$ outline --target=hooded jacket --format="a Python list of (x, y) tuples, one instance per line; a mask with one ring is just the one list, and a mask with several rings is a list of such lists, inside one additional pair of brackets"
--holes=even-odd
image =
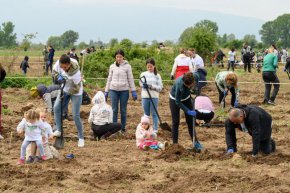
[[(257, 106), (249, 105), (243, 105), (238, 107), (239, 109), (243, 110), (244, 114), (244, 123), (248, 131), (249, 135), (253, 136), (252, 137), (253, 147), (252, 153), (255, 155), (257, 154), (260, 148), (260, 142), (271, 138), (272, 128), (272, 118), (270, 114), (268, 113), (263, 109)], [(235, 124), (228, 119), (225, 124), (226, 130), (226, 141), (228, 149), (233, 148), (234, 148), (236, 152), (236, 133), (235, 128), (240, 128), (238, 129), (242, 130), (240, 124)]]
[(113, 116), (112, 107), (106, 103), (105, 97), (103, 93), (104, 92), (98, 91), (96, 95), (93, 97), (92, 102), (94, 106), (92, 108), (89, 116), (88, 121), (91, 125), (92, 122), (94, 125), (103, 125), (108, 124), (113, 122)]

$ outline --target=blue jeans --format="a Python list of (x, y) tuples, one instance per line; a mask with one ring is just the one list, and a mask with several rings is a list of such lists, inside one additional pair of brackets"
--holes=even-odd
[(41, 156), (42, 156), (46, 155), (44, 154), (44, 150), (42, 142), (42, 140), (30, 141), (24, 140), (21, 147), (21, 152), (20, 159), (25, 159), (26, 150), (28, 145), (32, 142), (36, 142), (37, 148), (39, 151)]
[[(148, 98), (142, 98), (142, 104), (144, 111), (145, 115), (150, 116), (150, 112), (152, 113), (153, 123), (153, 128), (156, 132), (158, 129), (158, 117), (156, 111), (155, 111), (150, 99)], [(152, 98), (152, 102), (153, 102), (157, 110), (158, 108), (158, 98)]]
[(126, 124), (126, 119), (127, 107), (129, 96), (129, 92), (128, 90), (124, 91), (118, 91), (110, 90), (110, 97), (112, 106), (113, 114), (113, 122), (116, 123), (118, 122), (118, 115), (119, 101), (120, 103), (121, 118), (122, 130), (125, 130)]
[[(65, 93), (64, 96), (64, 101), (63, 109), (67, 109), (69, 99), (71, 99), (72, 103), (72, 112), (74, 121), (77, 128), (78, 134), (79, 139), (84, 139), (83, 132), (83, 127), (82, 122), (80, 116), (80, 109), (82, 101), (82, 95), (71, 95), (67, 93)], [(61, 105), (60, 94), (59, 94), (56, 100), (54, 107), (54, 116), (57, 130), (60, 130), (61, 124)]]

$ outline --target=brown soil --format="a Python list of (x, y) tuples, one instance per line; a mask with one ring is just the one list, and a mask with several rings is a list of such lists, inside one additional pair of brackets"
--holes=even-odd
[[(135, 136), (135, 129), (143, 113), (140, 97), (137, 102), (130, 99), (128, 104), (127, 135), (121, 135), (112, 137), (107, 140), (94, 141), (90, 139), (91, 133), (89, 124), (87, 120), (90, 112), (91, 105), (81, 106), (81, 115), (84, 127), (85, 141), (85, 148), (77, 148), (77, 134), (74, 122), (64, 120), (64, 129), (66, 142), (64, 149), (59, 151), (62, 155), (60, 160), (50, 160), (35, 164), (27, 164), (23, 166), (15, 165), (19, 158), (20, 148), (24, 136), (18, 136), (16, 132), (17, 124), (21, 121), (24, 112), (31, 108), (44, 107), (44, 103), (39, 99), (31, 99), (27, 90), (10, 88), (2, 90), (3, 98), (3, 112), (2, 123), (4, 140), (0, 140), (0, 192), (74, 192), (170, 192), (260, 192), (290, 192), (290, 136), (289, 132), (290, 108), (289, 85), (281, 85), (275, 106), (262, 105), (264, 88), (263, 86), (245, 84), (240, 86), (241, 91), (240, 95), (241, 103), (259, 105), (268, 111), (273, 116), (273, 137), (276, 142), (277, 151), (270, 155), (260, 155), (256, 158), (252, 158), (251, 154), (252, 142), (251, 138), (248, 134), (237, 131), (238, 152), (233, 155), (225, 155), (225, 132), (224, 127), (213, 125), (225, 123), (226, 114), (220, 113), (216, 88), (214, 84), (208, 84), (204, 91), (212, 100), (217, 113), (210, 128), (202, 127), (196, 127), (198, 139), (206, 149), (200, 153), (190, 152), (186, 149), (192, 146), (183, 113), (181, 113), (181, 120), (179, 130), (179, 145), (170, 145), (166, 151), (141, 151), (136, 147)], [(160, 97), (159, 112), (163, 122), (167, 122), (171, 127), (171, 118), (168, 101), (168, 92), (171, 87), (166, 87)], [(261, 81), (261, 74), (253, 73), (240, 76), (240, 81), (257, 80)], [(161, 142), (166, 141), (172, 142), (170, 132), (159, 129), (158, 138)], [(279, 72), (280, 81), (285, 82), (289, 81), (285, 73)], [(73, 152), (75, 159), (66, 159), (65, 155)], [(229, 107), (230, 97), (226, 98), (226, 113)], [(89, 92), (91, 98), (96, 90)]]

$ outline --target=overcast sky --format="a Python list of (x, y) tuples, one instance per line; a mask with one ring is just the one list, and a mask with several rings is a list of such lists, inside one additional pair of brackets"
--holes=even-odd
[(259, 31), (263, 23), (267, 21), (272, 20), (285, 13), (290, 13), (290, 0), (202, 0), (198, 1), (194, 0), (8, 0), (1, 0), (0, 13), (0, 22), (12, 21), (15, 26), (15, 31), (19, 40), (23, 39), (21, 34), (38, 32), (37, 38), (33, 41), (45, 43), (50, 35), (60, 35), (67, 30), (71, 29), (78, 32), (80, 36), (79, 41), (100, 40), (106, 42), (113, 38), (128, 38), (138, 42), (144, 41), (157, 40), (162, 41), (167, 39), (176, 41), (185, 28), (192, 26), (197, 22), (203, 19), (209, 19), (218, 23), (219, 29), (219, 34), (228, 33), (234, 33), (237, 38), (241, 38), (246, 34), (255, 34), (259, 40)]

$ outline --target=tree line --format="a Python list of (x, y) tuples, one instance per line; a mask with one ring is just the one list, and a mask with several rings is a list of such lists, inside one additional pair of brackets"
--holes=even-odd
[[(193, 47), (197, 49), (200, 53), (204, 57), (212, 51), (219, 47), (226, 48), (241, 48), (243, 43), (246, 42), (253, 48), (261, 49), (271, 44), (275, 44), (279, 47), (290, 47), (290, 14), (284, 14), (272, 21), (268, 21), (262, 25), (262, 28), (259, 32), (261, 36), (261, 42), (257, 42), (255, 35), (251, 34), (247, 34), (241, 39), (237, 39), (234, 34), (227, 34), (219, 35), (218, 32), (219, 29), (217, 23), (209, 20), (203, 20), (190, 27), (186, 28), (179, 37), (178, 42), (175, 42), (168, 40), (162, 43), (167, 46), (176, 46)], [(120, 42), (115, 38), (111, 39), (107, 44), (101, 41), (96, 41), (90, 40), (90, 43), (81, 42), (77, 45), (75, 45), (79, 37), (79, 33), (69, 29), (59, 36), (50, 36), (45, 44), (54, 46), (57, 49), (65, 49), (74, 46), (81, 49), (91, 46), (95, 46), (97, 48), (106, 48), (113, 47), (119, 43), (133, 45), (132, 41), (128, 39), (124, 39)], [(0, 28), (0, 47), (7, 48), (20, 47), (25, 51), (34, 46), (43, 46), (41, 45), (32, 44), (31, 40), (37, 36), (37, 33), (26, 34), (22, 34), (23, 38), (19, 44), (17, 41), (16, 33), (14, 33), (14, 23), (10, 22), (4, 22)], [(138, 43), (141, 47), (145, 48), (150, 44), (156, 44), (160, 43), (154, 39), (151, 43), (145, 42)]]

